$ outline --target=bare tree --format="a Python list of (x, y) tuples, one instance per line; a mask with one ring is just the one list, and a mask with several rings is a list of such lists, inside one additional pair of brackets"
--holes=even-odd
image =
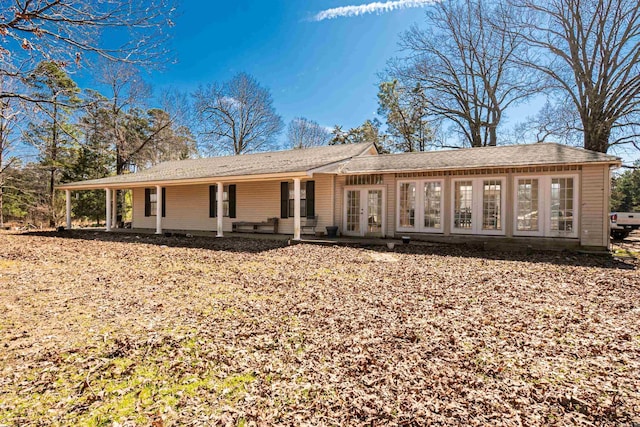
[[(145, 64), (158, 63), (158, 59), (167, 55), (167, 30), (173, 26), (171, 19), (175, 9), (172, 0), (121, 0), (99, 1), (73, 0), (14, 0), (3, 5), (0, 15), (0, 74), (18, 77), (24, 76), (43, 60), (56, 62), (62, 67), (74, 63), (79, 66), (93, 56), (101, 57), (113, 61)], [(29, 97), (21, 92), (1, 92), (0, 97)]]
[(316, 146), (327, 145), (331, 139), (331, 132), (314, 121), (303, 117), (298, 117), (293, 119), (292, 119), (288, 126), (287, 133), (287, 139), (291, 148), (304, 148)]
[[(108, 112), (108, 119), (110, 123), (104, 127), (106, 134), (104, 138), (112, 142), (115, 155), (115, 170), (117, 175), (123, 174), (133, 162), (133, 158), (151, 139), (140, 141), (134, 141), (131, 133), (126, 129), (132, 127), (132, 120), (131, 113), (145, 109), (146, 104), (151, 96), (152, 89), (141, 77), (137, 68), (131, 64), (107, 62), (101, 64), (101, 71), (97, 78), (98, 82), (106, 87), (108, 93), (104, 102), (105, 108)], [(165, 127), (169, 127), (170, 123), (165, 123)]]
[[(0, 99), (0, 227), (4, 227), (4, 190), (6, 183), (6, 176), (7, 172), (16, 161), (17, 157), (10, 155), (15, 142), (14, 137), (14, 132), (16, 129), (17, 119), (21, 110), (16, 106), (17, 100), (9, 98)], [(10, 84), (5, 76), (0, 75), (0, 92), (6, 90), (8, 85)]]
[(273, 138), (281, 132), (284, 126), (281, 118), (275, 111), (269, 90), (260, 86), (258, 82), (250, 75), (243, 73), (238, 73), (229, 82), (211, 84), (206, 87), (201, 87), (194, 93), (195, 103), (195, 113), (202, 126), (201, 133), (207, 144), (206, 149), (211, 153), (230, 153), (236, 155), (263, 150), (273, 143)]
[(394, 150), (405, 152), (426, 151), (434, 144), (434, 133), (427, 119), (428, 113), (428, 102), (420, 84), (408, 88), (404, 86), (396, 79), (380, 83), (378, 97), (379, 106), (378, 113), (386, 117), (387, 130)]
[(409, 54), (406, 58), (390, 63), (389, 75), (399, 78), (407, 88), (420, 84), (429, 102), (427, 107), (431, 116), (451, 122), (462, 136), (463, 144), (475, 147), (498, 144), (497, 130), (507, 108), (525, 99), (538, 90), (537, 84), (531, 73), (524, 73), (513, 59), (521, 55), (523, 46), (517, 33), (503, 31), (512, 10), (496, 2), (480, 0), (451, 0), (437, 3), (426, 15), (426, 29), (415, 26), (401, 36), (401, 45)]
[(581, 146), (582, 144), (579, 122), (576, 118), (575, 110), (572, 106), (570, 102), (552, 102), (548, 100), (543, 106), (535, 115), (527, 117), (525, 121), (517, 124), (514, 128), (515, 133), (514, 140), (521, 143), (530, 142), (545, 142), (552, 141), (574, 146)]
[[(107, 88), (105, 96), (95, 100), (100, 106), (97, 111), (101, 120), (106, 121), (98, 127), (104, 141), (109, 141), (109, 148), (115, 160), (115, 174), (120, 175), (130, 171), (139, 166), (145, 168), (161, 161), (189, 157), (195, 154), (195, 145), (190, 129), (186, 126), (187, 106), (187, 96), (176, 91), (167, 91), (161, 94), (160, 100), (163, 108), (147, 108), (153, 90), (141, 77), (137, 67), (131, 64), (105, 61), (101, 67), (101, 73), (97, 76), (98, 82)], [(116, 195), (117, 199), (117, 210), (121, 214), (124, 204), (123, 191), (118, 191)]]
[(575, 107), (577, 126), (571, 123), (583, 133), (584, 148), (606, 153), (610, 146), (631, 143), (640, 149), (638, 126), (640, 122), (640, 5), (637, 0), (511, 0), (513, 5), (523, 10), (520, 20), (507, 28), (515, 29), (531, 48), (522, 63), (547, 77), (550, 89), (559, 93), (560, 101), (569, 102)]

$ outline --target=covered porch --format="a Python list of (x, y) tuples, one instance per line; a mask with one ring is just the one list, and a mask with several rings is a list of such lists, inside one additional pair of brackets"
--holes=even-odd
[[(132, 211), (131, 228), (135, 230), (151, 230), (156, 234), (162, 234), (167, 231), (178, 230), (193, 234), (203, 232), (222, 237), (244, 224), (262, 224), (274, 220), (277, 225), (271, 232), (301, 240), (305, 231), (313, 233), (314, 229), (304, 228), (312, 217), (318, 230), (334, 225), (334, 177), (328, 175), (300, 173), (255, 177), (228, 177), (224, 179), (193, 182), (176, 181), (168, 182), (115, 183), (101, 186), (93, 185), (70, 185), (62, 188), (66, 197), (66, 229), (72, 229), (74, 192), (99, 189), (105, 191), (105, 232), (118, 231), (116, 191), (127, 190), (131, 192)], [(246, 227), (239, 227), (238, 231), (246, 230)], [(244, 233), (233, 233), (234, 237)], [(263, 231), (269, 231), (268, 226)]]

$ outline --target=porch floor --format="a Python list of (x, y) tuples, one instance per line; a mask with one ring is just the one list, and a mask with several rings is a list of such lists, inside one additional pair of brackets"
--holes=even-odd
[[(240, 238), (281, 241), (287, 241), (291, 244), (307, 243), (328, 245), (351, 246), (387, 246), (388, 242), (397, 245), (402, 245), (402, 240), (393, 238), (374, 238), (343, 236), (332, 238), (326, 236), (318, 237), (308, 234), (303, 234), (300, 241), (293, 241), (293, 235), (289, 234), (257, 233), (253, 233), (231, 232), (227, 231), (222, 238), (227, 239)], [(216, 231), (185, 230), (165, 229), (162, 233), (166, 235), (170, 234), (176, 236), (195, 236), (216, 238)], [(155, 229), (141, 228), (115, 228), (108, 233), (139, 234), (151, 235), (155, 233)], [(105, 229), (95, 228), (82, 228), (78, 229), (74, 228), (73, 230), (77, 230), (97, 232), (102, 232), (106, 233)], [(437, 243), (412, 240), (411, 244), (417, 244), (431, 246), (437, 245)]]

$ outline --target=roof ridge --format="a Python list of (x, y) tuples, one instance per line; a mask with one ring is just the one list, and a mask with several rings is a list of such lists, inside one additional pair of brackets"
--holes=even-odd
[[(244, 153), (237, 155), (212, 156), (186, 159), (168, 160), (157, 164), (137, 173), (139, 173), (153, 170), (160, 166), (179, 164), (186, 162), (205, 162), (212, 159), (235, 159), (241, 157), (254, 157), (278, 154), (283, 154), (304, 151), (317, 151), (323, 149), (325, 150), (331, 147), (338, 147), (351, 148), (355, 149), (360, 146), (367, 147), (371, 145), (371, 143), (363, 142), (361, 143), (328, 145), (326, 145), (298, 148), (293, 148), (278, 150), (260, 152)], [(367, 150), (365, 148), (358, 155), (363, 153)]]

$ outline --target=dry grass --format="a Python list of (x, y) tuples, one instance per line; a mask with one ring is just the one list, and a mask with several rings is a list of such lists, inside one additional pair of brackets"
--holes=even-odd
[(64, 238), (45, 234), (0, 234), (0, 425), (323, 425), (634, 425), (640, 422), (640, 282), (635, 259), (618, 260), (566, 254), (529, 254), (471, 253), (464, 248), (400, 247), (394, 251), (300, 245), (287, 247), (272, 241), (109, 235), (102, 233), (74, 233)]

